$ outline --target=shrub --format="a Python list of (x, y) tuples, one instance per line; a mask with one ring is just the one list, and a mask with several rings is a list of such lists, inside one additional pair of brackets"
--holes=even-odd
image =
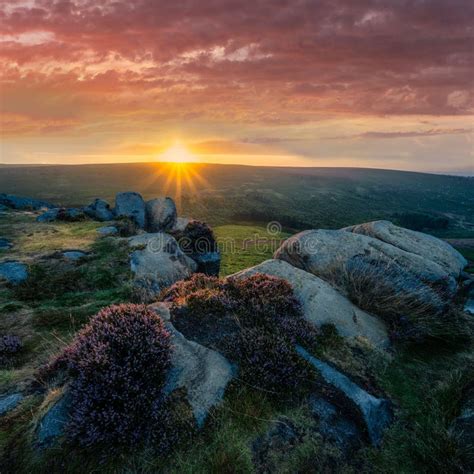
[(286, 337), (256, 328), (242, 330), (237, 338), (227, 341), (226, 351), (227, 355), (239, 361), (241, 378), (256, 388), (278, 393), (290, 393), (309, 384), (315, 380), (315, 373), (308, 363), (297, 354), (294, 347)]
[(159, 419), (162, 390), (170, 363), (170, 337), (163, 324), (161, 318), (145, 306), (129, 304), (106, 307), (100, 311), (51, 365), (49, 371), (64, 368), (72, 378), (70, 389), (72, 410), (68, 431), (69, 438), (84, 446), (89, 446), (101, 443), (112, 445), (135, 444), (144, 440), (156, 427), (155, 421)]
[(172, 233), (183, 251), (186, 255), (191, 256), (197, 254), (203, 254), (217, 251), (217, 244), (212, 229), (204, 222), (194, 220), (189, 222), (183, 231), (176, 231)]
[(171, 312), (173, 324), (189, 338), (219, 351), (240, 365), (242, 376), (248, 383), (274, 391), (285, 391), (295, 387), (306, 377), (307, 366), (294, 351), (295, 342), (313, 346), (318, 332), (304, 320), (299, 303), (294, 296), (292, 288), (285, 280), (262, 274), (258, 274), (241, 280), (222, 280), (202, 275), (194, 275), (190, 280), (177, 283), (161, 295), (163, 299), (171, 303)]
[[(349, 299), (362, 309), (376, 314), (385, 320), (391, 329), (393, 337), (402, 340), (416, 340), (437, 335), (442, 335), (442, 327), (447, 322), (445, 315), (447, 309), (446, 298), (442, 291), (422, 282), (411, 274), (397, 265), (361, 257), (356, 257), (341, 265), (337, 265), (333, 271), (325, 276), (336, 285), (344, 289)], [(446, 325), (447, 334), (452, 332), (450, 326)]]
[(0, 337), (0, 367), (5, 367), (10, 366), (13, 364), (15, 356), (22, 350), (23, 346), (21, 340), (18, 336), (14, 335), (5, 335)]
[(136, 235), (138, 230), (138, 226), (135, 220), (125, 216), (123, 216), (118, 218), (114, 225), (117, 229), (120, 237), (128, 237)]

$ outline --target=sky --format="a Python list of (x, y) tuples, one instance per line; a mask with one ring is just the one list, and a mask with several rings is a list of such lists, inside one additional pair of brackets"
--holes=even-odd
[(155, 161), (171, 146), (178, 144), (203, 162), (283, 166), (353, 166), (474, 175), (474, 1), (468, 0), (0, 0), (0, 163), (62, 163), (71, 164), (105, 162)]

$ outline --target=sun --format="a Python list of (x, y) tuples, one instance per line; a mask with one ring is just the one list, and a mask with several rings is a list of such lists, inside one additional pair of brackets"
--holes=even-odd
[(184, 164), (187, 163), (193, 163), (197, 162), (197, 157), (192, 153), (182, 144), (178, 141), (177, 141), (157, 157), (158, 161), (163, 162)]

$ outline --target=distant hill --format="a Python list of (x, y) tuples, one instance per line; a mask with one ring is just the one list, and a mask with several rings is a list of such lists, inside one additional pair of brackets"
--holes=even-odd
[(334, 228), (375, 219), (390, 219), (408, 226), (423, 228), (438, 235), (453, 237), (472, 237), (474, 233), (474, 178), (387, 170), (352, 168), (305, 168), (257, 167), (236, 165), (195, 164), (178, 167), (172, 164), (145, 163), (64, 166), (0, 166), (0, 192), (31, 196), (69, 206), (86, 204), (93, 198), (99, 196), (112, 201), (116, 192), (132, 189), (143, 194), (145, 198), (166, 194), (176, 198), (182, 215), (189, 215), (206, 220), (211, 224), (258, 223), (278, 221), (287, 229), (298, 230), (314, 227)]

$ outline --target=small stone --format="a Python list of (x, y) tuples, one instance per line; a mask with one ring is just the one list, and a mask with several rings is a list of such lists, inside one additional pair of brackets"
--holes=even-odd
[(67, 259), (69, 260), (76, 261), (87, 256), (87, 253), (84, 252), (79, 250), (71, 250), (63, 252), (63, 256)]
[(91, 204), (84, 208), (84, 213), (93, 219), (100, 221), (108, 221), (113, 220), (114, 214), (108, 202), (102, 199), (96, 198)]
[(67, 392), (58, 399), (44, 415), (39, 424), (37, 431), (37, 440), (40, 446), (44, 447), (52, 444), (56, 439), (64, 434), (65, 428), (69, 418), (69, 412), (71, 400), (70, 401), (70, 396)]
[(36, 221), (41, 223), (48, 222), (52, 222), (56, 220), (58, 216), (59, 211), (59, 207), (55, 209), (51, 209), (45, 212), (36, 218)]
[(0, 396), (0, 416), (5, 414), (16, 407), (20, 402), (23, 398), (23, 395), (20, 393), (12, 393), (14, 394), (4, 395)]
[(118, 234), (118, 230), (117, 227), (113, 226), (105, 226), (97, 229), (97, 232), (102, 235), (105, 236), (109, 236), (116, 235)]
[(24, 281), (28, 278), (28, 269), (26, 265), (20, 262), (16, 261), (6, 261), (0, 263), (0, 279), (4, 279), (13, 284), (18, 284)]

